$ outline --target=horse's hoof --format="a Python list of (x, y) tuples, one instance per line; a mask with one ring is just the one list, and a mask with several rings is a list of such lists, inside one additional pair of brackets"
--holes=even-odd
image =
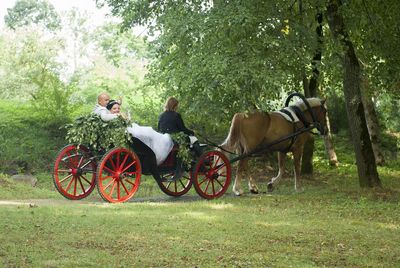
[(236, 196), (240, 196), (243, 195), (243, 191), (241, 190), (233, 190), (233, 194)]
[(272, 192), (274, 189), (273, 182), (272, 184), (271, 182), (267, 184), (267, 188), (268, 192)]
[(258, 189), (252, 189), (251, 188), (250, 193), (255, 194), (259, 194), (259, 193)]

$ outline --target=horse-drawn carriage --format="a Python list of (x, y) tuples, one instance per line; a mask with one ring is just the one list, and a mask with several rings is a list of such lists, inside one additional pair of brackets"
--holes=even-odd
[[(71, 144), (64, 147), (59, 153), (54, 164), (53, 177), (55, 186), (60, 193), (67, 198), (75, 200), (85, 198), (92, 192), (96, 185), (99, 193), (103, 199), (109, 202), (124, 202), (133, 197), (139, 186), (142, 174), (153, 175), (162, 191), (168, 195), (177, 197), (186, 194), (193, 185), (200, 196), (206, 199), (218, 198), (225, 193), (231, 181), (231, 163), (239, 161), (233, 191), (234, 195), (242, 195), (240, 181), (247, 168), (247, 159), (252, 156), (275, 151), (279, 151), (279, 171), (277, 176), (271, 179), (268, 185), (268, 190), (272, 192), (274, 183), (282, 177), (284, 165), (284, 158), (287, 152), (292, 152), (294, 157), (295, 173), (295, 190), (299, 182), (300, 172), (300, 162), (306, 133), (315, 128), (322, 134), (326, 134), (327, 130), (325, 119), (326, 114), (325, 101), (316, 98), (308, 99), (298, 93), (291, 93), (285, 103), (285, 107), (291, 109), (281, 112), (244, 114), (236, 114), (233, 119), (228, 137), (223, 144), (219, 145), (205, 139), (208, 143), (219, 150), (206, 151), (199, 157), (194, 157), (186, 169), (177, 156), (177, 150), (176, 146), (161, 165), (155, 166), (151, 164), (152, 150), (139, 140), (135, 138), (131, 141), (129, 148), (116, 148), (103, 152), (89, 150), (87, 146)], [(241, 154), (229, 160), (222, 151), (234, 154), (226, 148), (232, 148)], [(249, 178), (249, 190), (254, 193), (259, 193), (250, 173)], [(289, 106), (289, 102), (294, 96), (302, 99), (293, 106)], [(293, 116), (297, 116), (299, 120), (294, 120)], [(284, 119), (287, 115), (292, 119)]]
[(96, 186), (100, 195), (105, 201), (114, 203), (125, 202), (132, 198), (138, 190), (142, 175), (153, 175), (159, 187), (165, 194), (176, 197), (184, 195), (194, 186), (197, 193), (202, 197), (206, 199), (218, 198), (224, 194), (228, 188), (231, 180), (231, 165), (224, 154), (215, 150), (207, 151), (199, 157), (193, 157), (190, 166), (185, 168), (177, 156), (178, 147), (174, 147), (164, 162), (158, 166), (152, 165), (150, 159), (153, 153), (150, 148), (134, 137), (128, 148), (117, 147), (104, 152), (92, 150), (83, 145), (70, 144), (61, 149), (56, 158), (53, 170), (53, 179), (55, 187), (64, 197), (74, 200), (82, 199), (90, 195)]

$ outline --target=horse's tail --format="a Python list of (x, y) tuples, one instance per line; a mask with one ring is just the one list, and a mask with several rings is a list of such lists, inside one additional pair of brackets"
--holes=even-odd
[(238, 153), (243, 153), (244, 149), (243, 147), (243, 143), (241, 141), (241, 122), (244, 118), (244, 114), (238, 113), (236, 114), (235, 114), (232, 120), (229, 132), (227, 137), (221, 145), (220, 145), (223, 149), (228, 150), (234, 151)]

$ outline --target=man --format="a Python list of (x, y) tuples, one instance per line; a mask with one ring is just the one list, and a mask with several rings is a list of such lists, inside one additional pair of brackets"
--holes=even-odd
[(118, 117), (120, 115), (118, 114), (112, 114), (106, 107), (110, 100), (110, 96), (107, 93), (103, 92), (98, 95), (98, 102), (92, 112), (100, 116), (103, 121), (109, 121)]

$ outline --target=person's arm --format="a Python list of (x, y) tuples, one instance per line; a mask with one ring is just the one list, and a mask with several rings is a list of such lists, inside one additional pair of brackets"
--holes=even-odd
[(191, 130), (186, 128), (186, 126), (185, 126), (182, 118), (180, 114), (178, 112), (177, 115), (177, 124), (179, 131), (181, 131), (185, 133), (187, 135), (194, 135), (194, 131)]
[(110, 121), (118, 117), (118, 115), (117, 114), (113, 114), (109, 113), (109, 112), (105, 107), (97, 106), (94, 110), (93, 112), (98, 115), (99, 115), (102, 120), (105, 121)]
[(105, 113), (101, 113), (100, 116), (102, 120), (108, 122), (106, 121), (110, 121), (117, 118), (120, 115), (116, 114), (111, 114)]

